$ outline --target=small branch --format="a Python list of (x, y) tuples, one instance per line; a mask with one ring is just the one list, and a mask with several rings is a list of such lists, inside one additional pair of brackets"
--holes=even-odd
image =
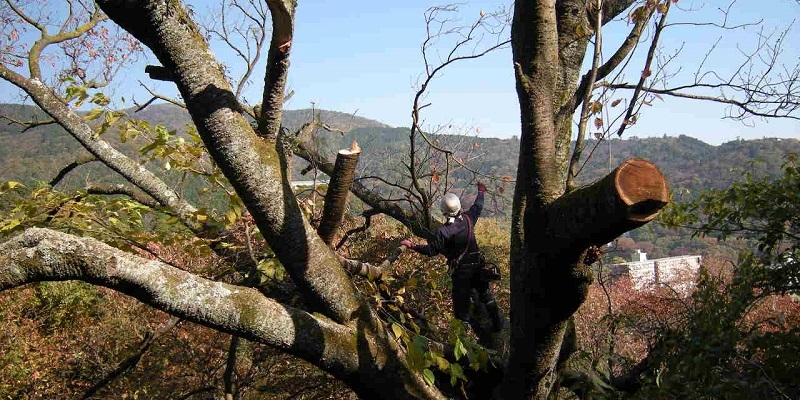
[[(625, 40), (610, 58), (602, 65), (597, 68), (597, 73), (594, 81), (605, 78), (618, 67), (622, 64), (622, 63), (638, 45), (640, 39), (646, 25), (655, 9), (654, 7), (650, 7), (645, 17), (636, 20), (634, 25)], [(593, 90), (593, 85), (589, 85), (589, 74), (583, 76), (578, 87), (571, 97), (559, 111), (560, 114), (567, 115), (571, 115), (581, 103), (578, 101), (585, 97), (585, 92)]]
[(143, 191), (134, 189), (120, 184), (114, 185), (97, 184), (95, 185), (88, 186), (84, 189), (90, 194), (97, 195), (125, 195), (138, 202), (148, 207), (155, 209), (160, 207), (160, 204), (152, 198), (145, 194)]
[(231, 336), (229, 347), (228, 356), (226, 362), (223, 380), (224, 382), (224, 388), (225, 400), (234, 400), (234, 386), (233, 377), (235, 370), (240, 338), (237, 336)]
[(54, 124), (58, 122), (52, 119), (43, 121), (23, 121), (15, 119), (5, 115), (0, 115), (0, 119), (4, 119), (9, 121), (9, 125), (11, 124), (15, 124), (19, 125), (23, 127), (22, 131), (19, 133), (23, 133), (31, 129), (40, 126), (44, 126)]
[[(591, 110), (591, 106), (590, 102), (592, 95), (592, 90), (589, 89), (584, 92), (579, 123), (579, 128), (571, 158), (569, 163), (566, 184), (566, 191), (572, 191), (576, 187), (577, 169), (582, 153), (587, 132), (587, 125)], [(602, 52), (602, 23), (603, 19), (602, 6), (603, 0), (597, 0), (597, 17), (595, 25), (595, 40), (594, 51), (591, 69), (586, 80), (587, 88), (593, 88), (598, 76), (598, 69)]]
[(100, 390), (115, 380), (136, 367), (141, 359), (155, 341), (182, 321), (180, 318), (170, 317), (167, 321), (161, 324), (157, 330), (148, 332), (136, 350), (117, 365), (115, 369), (107, 374), (99, 381), (84, 392), (82, 399), (86, 400), (94, 396)]
[[(648, 93), (688, 99), (708, 101), (735, 106), (743, 111), (739, 116), (732, 115), (728, 118), (740, 119), (747, 115), (770, 118), (784, 118), (800, 120), (800, 115), (793, 115), (787, 112), (800, 109), (800, 102), (785, 104), (781, 101), (769, 102), (742, 101), (738, 100), (708, 95), (693, 94), (677, 91), (676, 88), (660, 89), (644, 86), (639, 89)], [(602, 85), (614, 89), (636, 89), (639, 85), (623, 84), (604, 84)], [(771, 111), (760, 111), (754, 107), (755, 104), (774, 104), (778, 105)], [(698, 84), (683, 87), (709, 88), (710, 87), (721, 88), (726, 85), (712, 85)]]
[(371, 226), (371, 220), (372, 216), (380, 214), (380, 212), (374, 209), (370, 209), (363, 212), (362, 215), (365, 219), (365, 221), (363, 225), (353, 229), (347, 231), (340, 240), (334, 249), (338, 250), (344, 245), (350, 236), (357, 233), (364, 232)]
[(137, 106), (136, 112), (142, 111), (144, 109), (149, 105), (156, 100), (161, 100), (185, 109), (186, 109), (186, 105), (184, 103), (172, 98), (161, 95), (155, 92), (145, 85), (140, 81), (140, 86), (147, 90), (152, 97), (145, 103), (140, 105), (135, 103)]
[(83, 155), (78, 157), (76, 160), (66, 166), (49, 182), (49, 186), (54, 187), (69, 173), (79, 166), (92, 162), (99, 160), (96, 157), (88, 153), (84, 153)]
[(643, 87), (646, 80), (652, 72), (650, 70), (660, 36), (661, 32), (663, 31), (667, 16), (672, 2), (667, 0), (665, 7), (658, 24), (652, 41), (649, 48), (644, 68), (641, 73), (640, 78), (630, 101), (624, 118), (617, 132), (617, 136), (621, 137), (625, 129), (629, 125), (631, 125), (636, 121), (632, 120), (639, 94)]

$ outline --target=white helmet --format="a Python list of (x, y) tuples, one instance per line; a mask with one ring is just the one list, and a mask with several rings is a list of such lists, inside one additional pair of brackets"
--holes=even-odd
[(440, 210), (448, 219), (457, 217), (461, 209), (461, 204), (459, 199), (456, 195), (452, 193), (447, 193), (442, 199), (440, 203)]

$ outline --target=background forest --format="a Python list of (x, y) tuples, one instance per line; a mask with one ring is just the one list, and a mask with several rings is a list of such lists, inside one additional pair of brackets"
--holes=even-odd
[[(694, 138), (680, 135), (660, 137), (616, 139), (602, 141), (588, 140), (587, 147), (592, 155), (581, 168), (578, 180), (581, 184), (588, 184), (607, 174), (622, 161), (634, 157), (645, 158), (657, 165), (669, 182), (675, 202), (694, 200), (703, 190), (727, 188), (747, 171), (754, 179), (779, 177), (788, 155), (800, 153), (800, 140), (769, 138), (757, 140), (737, 140), (714, 146)], [(337, 132), (320, 129), (314, 138), (321, 153), (331, 156), (356, 140), (364, 150), (359, 162), (358, 170), (361, 177), (377, 170), (388, 179), (402, 179), (401, 171), (394, 176), (390, 173), (396, 166), (396, 155), (408, 153), (408, 128), (391, 127), (378, 121), (330, 110), (286, 110), (283, 125), (290, 130), (296, 130), (313, 117)], [(31, 128), (23, 132), (19, 125), (9, 123), (0, 125), (0, 181), (14, 180), (29, 184), (49, 181), (58, 175), (59, 167), (89, 156), (60, 126), (53, 124)], [(667, 228), (660, 224), (651, 224), (627, 233), (623, 244), (627, 252), (637, 248), (649, 254), (652, 258), (691, 254), (723, 256), (727, 259), (736, 259), (737, 250), (711, 237), (694, 238), (690, 231)], [(515, 154), (519, 146), (518, 138), (504, 139), (469, 136), (442, 136), (439, 140), (455, 143), (473, 168), (489, 176), (507, 177), (516, 175)], [(179, 136), (187, 137), (185, 131), (191, 124), (188, 113), (182, 108), (166, 104), (155, 104), (131, 115), (154, 126), (162, 125)], [(86, 163), (59, 183), (69, 189), (79, 189), (87, 182), (100, 180), (123, 183), (117, 175), (101, 163)], [(497, 219), (498, 226), (507, 226), (510, 220), (508, 210), (514, 183), (497, 180), (491, 190), (485, 214)], [(146, 161), (148, 157), (138, 152), (150, 142), (141, 139), (120, 143), (119, 132), (109, 132), (105, 137), (125, 154)], [(46, 119), (36, 107), (0, 103), (0, 115), (16, 115), (22, 120)], [(181, 194), (194, 201), (205, 194), (203, 180), (190, 176), (180, 186)], [(469, 202), (474, 194), (468, 187), (470, 171), (455, 171), (455, 189)], [(296, 156), (292, 164), (292, 179), (296, 181), (314, 180), (314, 173), (302, 171), (310, 164)], [(209, 205), (223, 214), (229, 208), (227, 199), (220, 197)], [(166, 174), (166, 179), (177, 186), (183, 175), (176, 171)], [(376, 190), (389, 191), (385, 186), (375, 185)], [(355, 203), (352, 214), (357, 215), (360, 207)], [(319, 181), (328, 180), (320, 172)]]

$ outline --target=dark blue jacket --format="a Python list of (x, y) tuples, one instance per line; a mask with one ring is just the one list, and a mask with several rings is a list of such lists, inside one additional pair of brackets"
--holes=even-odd
[[(466, 254), (476, 253), (478, 250), (478, 246), (475, 236), (475, 225), (483, 207), (484, 201), (484, 193), (479, 191), (473, 204), (467, 211), (463, 213), (452, 223), (440, 226), (434, 233), (433, 237), (429, 240), (427, 245), (416, 245), (412, 247), (415, 251), (428, 256), (433, 256), (439, 254), (444, 255), (447, 259), (448, 264), (455, 260), (464, 252), (467, 242), (469, 242), (469, 248)], [(460, 264), (477, 262), (468, 258), (466, 255)], [(469, 237), (467, 237), (467, 216), (470, 218), (470, 224)]]

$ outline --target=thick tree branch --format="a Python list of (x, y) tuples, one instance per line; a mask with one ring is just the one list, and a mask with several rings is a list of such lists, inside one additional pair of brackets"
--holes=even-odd
[(260, 114), (256, 116), (258, 120), (258, 129), (260, 134), (270, 138), (276, 138), (280, 130), (289, 64), (289, 55), (292, 43), (294, 31), (294, 16), (296, 4), (295, 0), (266, 0), (271, 14), (273, 33), (267, 58), (267, 67), (265, 77), (265, 82)]
[(333, 173), (326, 193), (322, 217), (319, 225), (318, 232), (325, 243), (331, 245), (333, 241), (334, 234), (341, 224), (347, 204), (347, 199), (353, 180), (356, 168), (361, 150), (355, 140), (350, 149), (344, 149), (338, 152), (336, 162)]
[(638, 227), (656, 217), (660, 209), (669, 202), (669, 189), (665, 178), (657, 168), (647, 160), (638, 158), (625, 161), (607, 176), (591, 185), (580, 188), (563, 196), (554, 202), (547, 210), (543, 220), (530, 222), (545, 225), (549, 244), (548, 249), (554, 254), (570, 250), (582, 252), (588, 246), (606, 244), (623, 233)]
[(280, 349), (334, 372), (356, 371), (359, 363), (354, 330), (262, 296), (257, 290), (209, 280), (157, 261), (144, 259), (111, 247), (91, 238), (83, 238), (46, 229), (31, 228), (0, 246), (0, 291), (39, 281), (81, 280), (110, 288), (131, 296), (147, 304), (181, 318)]
[(546, 0), (516, 1), (512, 26), (512, 49), (521, 115), (521, 137), (516, 184), (512, 209), (511, 244), (511, 350), (503, 383), (499, 391), (506, 393), (536, 393), (536, 399), (546, 399), (556, 379), (554, 372), (564, 330), (563, 326), (551, 323), (545, 315), (537, 314), (533, 304), (537, 301), (534, 291), (538, 284), (527, 279), (533, 272), (549, 268), (536, 259), (536, 249), (545, 244), (527, 240), (530, 233), (542, 230), (537, 224), (523, 218), (523, 210), (542, 210), (564, 192), (563, 171), (559, 166), (555, 115), (556, 91), (560, 76), (557, 69), (560, 64), (558, 23), (555, 3)]
[(628, 108), (626, 111), (625, 116), (617, 132), (617, 136), (621, 137), (627, 126), (635, 124), (634, 110), (637, 103), (639, 94), (644, 86), (646, 80), (652, 73), (651, 66), (659, 40), (661, 34), (664, 28), (670, 7), (671, 2), (667, 0), (665, 8), (661, 15), (648, 51), (644, 67), (640, 75), (639, 81), (628, 104)]

